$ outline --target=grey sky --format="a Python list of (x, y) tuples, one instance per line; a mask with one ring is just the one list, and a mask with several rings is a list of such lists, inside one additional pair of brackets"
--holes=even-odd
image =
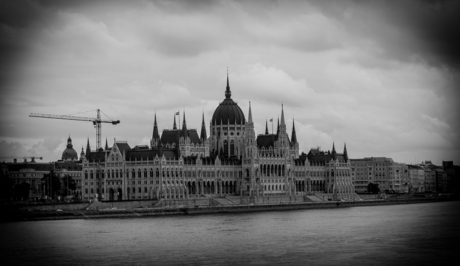
[[(72, 114), (99, 108), (112, 118), (122, 120), (118, 126), (103, 124), (101, 133), (112, 143), (114, 138), (128, 141), (130, 145), (147, 144), (152, 132), (153, 117), (156, 110), (160, 130), (172, 127), (173, 112), (185, 110), (188, 127), (200, 128), (202, 111), (208, 126), (213, 112), (224, 96), (227, 66), (229, 70), (232, 97), (247, 115), (250, 100), (257, 133), (263, 133), (266, 119), (278, 117), (283, 103), (289, 131), (294, 117), (301, 150), (305, 152), (316, 145), (328, 151), (334, 142), (340, 151), (346, 141), (350, 157), (381, 156), (392, 157), (395, 161), (411, 163), (429, 160), (439, 164), (443, 159), (460, 163), (459, 116), (460, 45), (459, 18), (460, 5), (458, 1), (176, 1), (2, 1), (0, 5), (0, 70), (1, 108), (0, 156), (23, 155), (44, 156), (46, 161), (59, 159), (70, 134), (78, 154), (89, 136), (93, 150), (95, 146), (95, 130), (91, 123), (33, 118), (28, 117), (29, 113)], [(92, 111), (81, 116), (96, 116)]]

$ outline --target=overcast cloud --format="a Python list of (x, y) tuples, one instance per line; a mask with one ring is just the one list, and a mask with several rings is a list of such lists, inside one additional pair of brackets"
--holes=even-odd
[[(185, 110), (188, 127), (199, 128), (203, 111), (208, 126), (214, 110), (224, 98), (227, 66), (229, 70), (232, 97), (247, 115), (250, 100), (257, 133), (264, 133), (266, 119), (279, 117), (283, 102), (289, 133), (294, 119), (301, 150), (307, 153), (311, 147), (319, 146), (325, 150), (331, 149), (333, 141), (340, 151), (346, 141), (349, 157), (386, 156), (400, 162), (412, 163), (430, 159), (439, 165), (445, 159), (460, 164), (459, 118), (460, 44), (459, 18), (460, 2), (454, 1), (152, 1), (1, 1), (0, 6), (0, 103), (1, 109), (0, 156), (43, 156), (45, 161), (59, 160), (70, 133), (78, 154), (89, 136), (91, 145), (95, 149), (95, 130), (91, 123), (27, 117), (30, 113), (73, 114), (99, 108), (111, 118), (122, 120), (119, 125), (102, 124), (102, 135), (112, 144), (114, 139), (128, 141), (131, 146), (148, 143), (152, 132), (153, 118), (156, 111), (160, 130), (172, 127), (174, 111)], [(93, 110), (80, 116), (96, 116)]]

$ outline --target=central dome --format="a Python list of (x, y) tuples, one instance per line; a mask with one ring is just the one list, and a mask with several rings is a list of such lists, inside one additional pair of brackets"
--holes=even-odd
[(62, 156), (62, 160), (67, 161), (71, 161), (78, 160), (78, 156), (76, 151), (73, 148), (72, 142), (70, 137), (69, 135), (68, 142), (66, 149), (63, 151)]
[(212, 125), (216, 124), (220, 125), (221, 124), (227, 124), (229, 123), (233, 125), (238, 124), (245, 124), (245, 118), (244, 114), (241, 109), (231, 98), (231, 93), (230, 89), (228, 75), (227, 78), (227, 85), (225, 93), (226, 99), (222, 102), (219, 105), (216, 109), (214, 113), (211, 121)]

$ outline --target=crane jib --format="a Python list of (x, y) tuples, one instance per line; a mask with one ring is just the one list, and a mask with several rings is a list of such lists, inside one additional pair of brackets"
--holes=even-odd
[(36, 113), (32, 113), (28, 116), (31, 117), (45, 118), (58, 119), (68, 120), (79, 121), (85, 121), (92, 122), (93, 124), (96, 128), (96, 149), (99, 150), (101, 141), (100, 139), (101, 137), (101, 123), (110, 123), (114, 125), (119, 124), (121, 120), (101, 120), (100, 117), (100, 111), (98, 108), (97, 113), (97, 118), (85, 117), (74, 116), (66, 115), (43, 114)]

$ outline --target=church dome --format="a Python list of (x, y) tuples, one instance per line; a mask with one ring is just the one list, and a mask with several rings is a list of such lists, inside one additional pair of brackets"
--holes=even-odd
[(233, 125), (238, 124), (245, 124), (245, 118), (244, 114), (241, 109), (231, 98), (231, 94), (228, 77), (227, 75), (227, 85), (225, 94), (226, 98), (224, 101), (219, 104), (214, 113), (211, 121), (212, 125), (217, 124), (227, 124), (228, 122)]
[(78, 156), (76, 151), (73, 148), (72, 142), (70, 137), (69, 135), (67, 146), (65, 150), (63, 151), (62, 156), (62, 160), (69, 161), (78, 160)]

